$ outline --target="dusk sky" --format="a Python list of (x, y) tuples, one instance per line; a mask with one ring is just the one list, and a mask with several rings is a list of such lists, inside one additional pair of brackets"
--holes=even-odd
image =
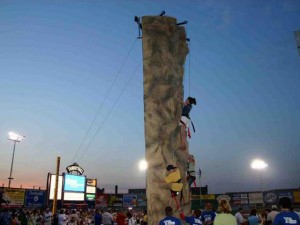
[[(97, 178), (99, 187), (113, 193), (116, 184), (123, 193), (129, 188), (145, 188), (145, 172), (139, 170), (138, 163), (145, 155), (143, 88), (142, 41), (137, 39), (138, 31), (134, 16), (157, 15), (164, 9), (167, 15), (177, 18), (178, 22), (187, 20), (187, 35), (190, 40), (190, 52), (185, 65), (185, 99), (189, 94), (197, 99), (197, 105), (192, 109), (191, 116), (196, 129), (189, 141), (190, 151), (196, 157), (196, 169), (202, 169), (201, 186), (208, 185), (209, 193), (221, 193), (239, 191), (260, 191), (259, 172), (250, 168), (251, 161), (256, 158), (263, 158), (269, 166), (262, 173), (264, 190), (300, 187), (300, 57), (298, 53), (294, 32), (300, 29), (300, 0), (263, 1), (259, 0), (207, 0), (139, 1), (135, 0), (45, 1), (16, 1), (0, 0), (0, 182), (7, 187), (14, 143), (6, 138), (11, 130), (27, 136), (21, 143), (17, 143), (14, 162), (12, 187), (46, 187), (47, 172), (55, 173), (56, 157), (61, 156), (60, 173), (65, 172), (66, 167), (76, 161), (84, 170), (87, 178)], [(89, 129), (95, 117), (95, 122), (87, 135)]]

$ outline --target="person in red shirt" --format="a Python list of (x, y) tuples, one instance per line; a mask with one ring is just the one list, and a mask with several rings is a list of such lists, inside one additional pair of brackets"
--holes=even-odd
[(122, 211), (118, 211), (116, 218), (116, 221), (117, 225), (125, 225), (126, 216)]

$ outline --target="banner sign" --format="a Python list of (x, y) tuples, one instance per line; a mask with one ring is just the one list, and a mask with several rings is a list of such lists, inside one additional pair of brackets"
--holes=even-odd
[(300, 191), (295, 191), (293, 192), (294, 202), (299, 203), (300, 201)]
[(273, 192), (266, 192), (268, 193), (264, 193), (264, 203), (269, 204), (267, 203), (272, 204), (276, 204), (278, 199), (278, 197), (277, 193)]
[(26, 190), (25, 197), (25, 207), (30, 207), (37, 208), (44, 207), (45, 202), (46, 198), (46, 191), (38, 190)]
[(123, 195), (121, 194), (117, 194), (119, 195), (110, 195), (108, 202), (108, 206), (113, 207), (122, 207), (123, 205)]
[(249, 203), (250, 204), (262, 204), (264, 203), (263, 198), (263, 193), (259, 192), (260, 193), (248, 193)]
[(293, 201), (293, 196), (292, 192), (288, 191), (284, 191), (282, 192), (278, 192), (278, 197), (279, 199), (284, 197), (288, 197), (289, 198)]
[(107, 194), (97, 194), (96, 201), (96, 208), (99, 208), (108, 207), (108, 201), (109, 195)]
[(192, 200), (199, 200), (201, 197), (201, 200), (215, 200), (215, 195), (213, 194), (209, 194), (207, 195), (192, 195)]
[(146, 207), (147, 205), (147, 203), (146, 194), (138, 194), (137, 197), (138, 204), (137, 205), (141, 207)]
[(25, 194), (25, 190), (23, 189), (4, 189), (2, 195), (1, 204), (2, 206), (13, 207), (23, 207)]
[(248, 204), (248, 194), (246, 193), (233, 193), (232, 196), (232, 204), (235, 205)]
[(86, 201), (95, 201), (96, 195), (94, 194), (86, 194)]
[(137, 195), (125, 195), (124, 193), (123, 198), (123, 207), (133, 207), (137, 206)]
[(97, 180), (95, 179), (91, 179), (87, 178), (86, 182), (87, 184), (87, 186), (91, 186), (96, 187)]

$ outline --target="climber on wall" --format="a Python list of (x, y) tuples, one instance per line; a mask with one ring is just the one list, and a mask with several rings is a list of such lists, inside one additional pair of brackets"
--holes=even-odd
[(182, 105), (183, 104), (182, 112), (180, 121), (179, 126), (181, 126), (181, 130), (180, 134), (181, 140), (181, 144), (180, 148), (181, 150), (185, 150), (187, 146), (187, 132), (190, 138), (189, 126), (190, 120), (189, 112), (190, 113), (193, 104), (196, 105), (196, 99), (192, 97), (188, 97), (184, 103), (182, 100), (182, 96), (180, 93), (178, 96), (180, 101)]
[(166, 168), (167, 172), (167, 174), (164, 180), (153, 180), (153, 182), (156, 182), (172, 184), (170, 186), (171, 199), (170, 197), (169, 205), (171, 205), (170, 202), (173, 199), (175, 202), (178, 210), (180, 207), (180, 205), (177, 200), (176, 195), (177, 197), (180, 193), (180, 202), (182, 201), (183, 197), (182, 193), (183, 185), (179, 168), (176, 167), (172, 165), (168, 165)]
[(191, 191), (191, 187), (193, 183), (196, 188), (195, 179), (196, 181), (195, 165), (195, 161), (194, 156), (190, 154), (188, 158), (187, 171), (187, 179), (189, 187), (190, 192)]

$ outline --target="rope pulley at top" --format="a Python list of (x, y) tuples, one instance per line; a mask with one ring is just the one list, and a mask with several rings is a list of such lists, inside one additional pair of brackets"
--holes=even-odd
[[(136, 16), (135, 15), (134, 20), (137, 24), (138, 26), (138, 37), (136, 38), (140, 39), (142, 38), (141, 33), (142, 30), (141, 17)], [(166, 12), (163, 10), (162, 10), (160, 14), (157, 16), (164, 16)]]
[[(141, 34), (142, 30), (141, 17), (136, 16), (135, 15), (134, 20), (137, 23), (138, 27), (138, 37), (136, 38), (140, 39), (142, 38)], [(189, 22), (186, 20), (185, 20), (182, 22), (177, 23), (177, 26), (185, 25)], [(163, 9), (160, 14), (157, 16), (165, 16), (165, 12), (166, 13)], [(191, 40), (188, 38), (186, 38), (186, 41), (188, 42)]]

